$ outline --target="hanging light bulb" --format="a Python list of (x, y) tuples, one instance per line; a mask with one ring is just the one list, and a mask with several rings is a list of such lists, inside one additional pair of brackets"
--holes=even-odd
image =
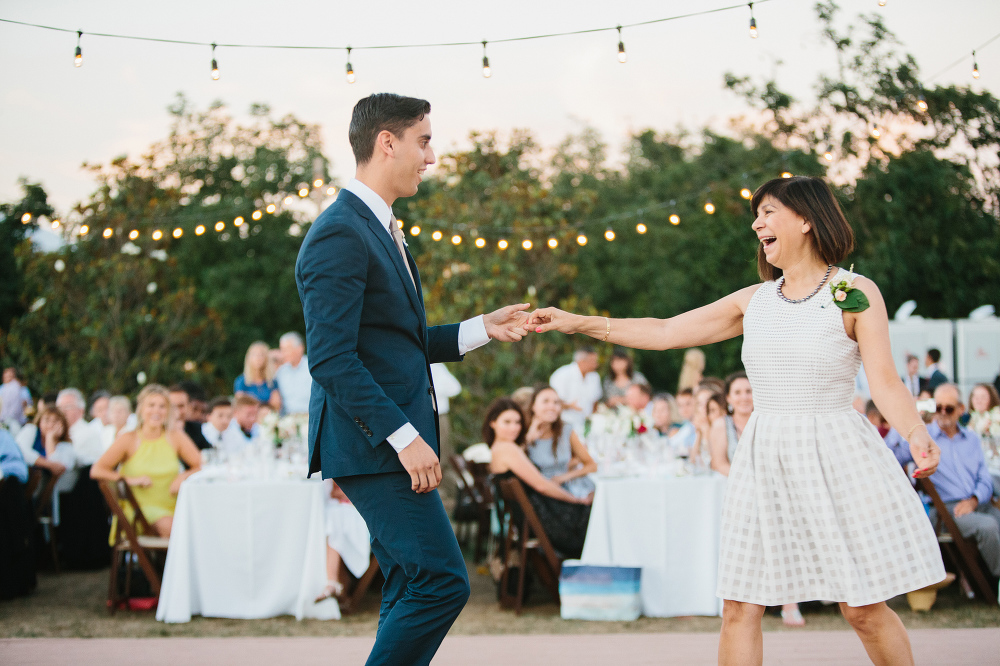
[(755, 19), (753, 15), (753, 4), (751, 1), (748, 5), (751, 14), (750, 23), (750, 34), (751, 38), (756, 39), (758, 36), (757, 25)]
[(506, 250), (508, 246), (508, 242), (504, 239), (500, 239), (498, 242), (498, 248), (501, 250)]
[(533, 246), (533, 242), (529, 239), (525, 239), (522, 243), (522, 247), (526, 250), (531, 250)]
[(577, 243), (581, 246), (585, 246), (586, 245), (588, 241), (587, 236), (583, 234), (579, 234), (576, 239)]
[(356, 79), (354, 71), (352, 65), (350, 61), (350, 56), (352, 48), (349, 45), (347, 48), (347, 59), (346, 70), (347, 82), (352, 85)]
[(81, 31), (77, 31), (78, 37), (78, 41), (75, 49), (74, 66), (78, 68), (82, 66), (83, 59), (82, 56), (82, 50), (80, 42), (83, 32)]
[(307, 197), (309, 193), (309, 189), (304, 187), (298, 190), (298, 195), (302, 198)]
[(213, 80), (219, 80), (220, 76), (218, 65), (215, 56), (216, 43), (212, 43), (211, 47), (212, 49), (211, 74)]
[(51, 221), (51, 225), (54, 230), (60, 228), (61, 224), (60, 220), (56, 219), (55, 219)]
[(483, 39), (483, 51), (482, 68), (483, 78), (491, 78), (491, 69), (487, 55), (486, 51), (487, 45), (487, 41)]
[(27, 224), (31, 221), (32, 217), (31, 213), (30, 212), (26, 212), (21, 216), (21, 220), (22, 224)]
[(261, 219), (263, 213), (259, 210), (255, 210), (253, 214), (252, 215), (252, 219), (256, 221)]
[(610, 228), (609, 228), (605, 231), (604, 236), (608, 242), (613, 241), (615, 238), (615, 232)]
[(275, 204), (269, 204), (265, 209), (268, 214), (272, 214), (276, 211), (276, 207)]
[(644, 234), (648, 231), (647, 226), (643, 223), (641, 222), (636, 225), (636, 231), (640, 234)]
[(290, 194), (283, 199), (283, 203), (284, 205), (288, 205), (292, 203), (293, 199)]
[(978, 69), (978, 65), (976, 61), (976, 54), (975, 50), (972, 51), (973, 61), (973, 70), (972, 72), (973, 78), (978, 79), (980, 78), (980, 74)]
[(161, 230), (157, 229), (152, 234), (152, 240), (157, 241), (161, 240), (163, 236), (163, 232)]
[(243, 217), (239, 216), (234, 219), (234, 225), (238, 227), (242, 225), (245, 221)]
[(741, 197), (748, 200), (752, 197), (752, 193), (750, 189), (743, 187), (740, 192)]
[(404, 225), (404, 221), (401, 219), (397, 219), (397, 225), (399, 229), (403, 229)]
[(675, 214), (671, 214), (669, 217), (669, 221), (673, 226), (679, 225), (680, 221), (680, 219), (679, 215)]
[(410, 235), (414, 236), (418, 236), (421, 232), (421, 228), (419, 226), (415, 225), (411, 227), (410, 231)]
[(451, 240), (452, 244), (457, 246), (457, 245), (461, 244), (462, 240), (461, 236), (456, 234), (452, 236)]
[(432, 233), (432, 239), (435, 241), (439, 241), (442, 239), (443, 235), (441, 231), (437, 230)]
[(313, 185), (316, 189), (317, 188), (321, 187), (324, 183), (323, 179), (318, 178), (314, 180)]
[(627, 56), (621, 35), (621, 28), (620, 24), (617, 28), (619, 38), (618, 49), (618, 61), (623, 64), (627, 62)]
[(553, 237), (548, 239), (547, 244), (550, 249), (556, 249), (558, 246), (558, 241), (557, 239)]
[(916, 106), (920, 112), (926, 113), (928, 109), (928, 105), (924, 96), (920, 95), (917, 101)]
[(887, 0), (878, 0), (878, 4), (880, 7), (884, 7), (886, 4)]
[(336, 188), (332, 186), (328, 188), (327, 187), (326, 193), (331, 196), (335, 194), (336, 192)]
[(132, 230), (129, 234), (129, 239), (134, 241), (135, 240), (139, 237), (139, 231), (137, 230)]
[(792, 173), (788, 171), (785, 171), (781, 173), (781, 177), (787, 179), (793, 177)]
[(172, 234), (175, 239), (180, 238), (183, 234), (183, 229), (179, 227), (173, 230)]
[(711, 201), (709, 201), (704, 204), (704, 209), (707, 214), (714, 214), (714, 213), (716, 209), (714, 205)]
[(206, 231), (206, 227), (203, 225), (198, 225), (195, 229), (195, 234), (199, 236), (203, 235)]
[(832, 162), (833, 158), (833, 153), (829, 150), (828, 150), (824, 152), (823, 156), (828, 162)]
[(107, 239), (108, 238), (110, 238), (113, 234), (113, 230), (110, 228), (106, 228), (103, 232), (103, 237)]
[(79, 231), (80, 235), (87, 235), (89, 232), (89, 226), (85, 224), (79, 228)]
[(486, 242), (484, 238), (480, 237), (475, 240), (475, 244), (477, 248), (484, 248), (486, 244)]
[(882, 132), (881, 131), (880, 127), (876, 124), (875, 124), (872, 129), (870, 133), (872, 137), (876, 139), (880, 138)]

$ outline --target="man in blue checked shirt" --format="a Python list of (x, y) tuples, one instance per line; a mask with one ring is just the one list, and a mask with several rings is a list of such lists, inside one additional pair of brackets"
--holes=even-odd
[[(971, 430), (958, 424), (964, 410), (959, 389), (954, 383), (943, 383), (934, 392), (936, 407), (935, 422), (928, 426), (928, 431), (941, 450), (941, 459), (936, 472), (930, 477), (943, 501), (951, 512), (959, 529), (964, 537), (975, 538), (981, 555), (994, 576), (1000, 576), (1000, 511), (991, 502), (993, 495), (993, 484), (986, 463), (979, 437)], [(904, 466), (910, 461), (908, 447), (901, 447), (897, 457)]]

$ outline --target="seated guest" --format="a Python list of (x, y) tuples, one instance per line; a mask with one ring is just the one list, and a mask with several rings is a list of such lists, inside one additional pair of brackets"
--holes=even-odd
[(244, 393), (236, 395), (233, 405), (233, 418), (223, 435), (221, 448), (230, 453), (238, 453), (249, 445), (257, 442), (262, 435), (261, 428), (258, 424), (257, 420), (260, 403), (257, 399), (250, 395)]
[[(934, 392), (936, 411), (935, 421), (926, 427), (941, 450), (940, 462), (935, 472), (930, 478), (947, 508), (952, 514), (963, 537), (975, 538), (983, 559), (994, 576), (1000, 576), (1000, 510), (991, 504), (994, 488), (978, 436), (971, 430), (959, 425), (959, 419), (964, 411), (959, 388), (951, 383), (943, 383)], [(904, 462), (910, 462), (913, 458), (907, 455)]]
[[(727, 376), (725, 387), (725, 405), (723, 418), (715, 420), (711, 427), (709, 438), (712, 469), (728, 477), (732, 460), (739, 440), (753, 412), (753, 398), (750, 383), (745, 373), (741, 371)], [(711, 401), (718, 403), (718, 397)]]
[(305, 347), (301, 336), (294, 332), (289, 332), (282, 335), (279, 341), (279, 347), (283, 363), (276, 371), (275, 378), (283, 405), (279, 405), (283, 414), (307, 413), (309, 409), (309, 402), (312, 384), (312, 379), (309, 371), (308, 358), (305, 354)]
[(648, 383), (642, 382), (637, 382), (632, 384), (627, 388), (624, 399), (624, 404), (636, 412), (649, 417), (652, 415), (652, 388)]
[(207, 406), (207, 420), (202, 426), (202, 436), (212, 447), (221, 447), (224, 434), (229, 427), (232, 420), (232, 404), (228, 397), (215, 397)]
[(0, 512), (0, 601), (29, 594), (37, 585), (34, 545), (34, 518), (25, 491), (28, 475), (28, 467), (17, 444), (5, 429), (0, 428)]
[(24, 458), (18, 445), (6, 430), (0, 428), (0, 478), (15, 479), (22, 484), (26, 484), (28, 479), (28, 466)]
[(327, 584), (315, 601), (319, 602), (330, 597), (341, 598), (345, 590), (341, 579), (343, 566), (356, 578), (361, 578), (367, 570), (370, 563), (371, 543), (370, 534), (364, 519), (333, 479), (323, 480), (324, 488), (324, 507), (327, 541)]
[(207, 397), (203, 388), (197, 382), (186, 380), (178, 384), (187, 394), (189, 399), (187, 421), (202, 424), (206, 421), (207, 415)]
[(268, 371), (268, 353), (269, 349), (266, 343), (259, 341), (251, 344), (246, 352), (244, 366), (244, 372), (234, 381), (234, 395), (244, 394), (252, 396), (260, 402), (269, 404), (275, 409), (281, 409), (281, 397), (278, 392), (276, 383)]
[(522, 481), (529, 499), (547, 535), (555, 548), (565, 557), (575, 558), (581, 555), (590, 514), (591, 497), (577, 498), (552, 481), (543, 476), (527, 456), (523, 448), (527, 427), (517, 404), (508, 398), (498, 398), (489, 406), (482, 428), (482, 436), (491, 449), (490, 471), (499, 479), (515, 477)]
[[(137, 400), (138, 427), (136, 431), (123, 433), (91, 468), (91, 479), (113, 481), (124, 480), (131, 488), (142, 512), (156, 536), (169, 537), (171, 529), (177, 494), (183, 481), (200, 469), (201, 459), (199, 451), (183, 431), (169, 427), (170, 408), (169, 393), (162, 385), (150, 384), (140, 391)], [(126, 504), (123, 509), (131, 520), (131, 508)], [(187, 472), (180, 472), (181, 461), (189, 468)], [(113, 540), (117, 528), (113, 524), (111, 535)]]
[(1000, 395), (992, 384), (980, 383), (973, 388), (969, 395), (970, 417), (968, 426), (980, 437), (989, 436), (996, 437), (1000, 444)]
[(17, 369), (13, 367), (8, 367), (3, 370), (3, 382), (0, 386), (0, 424), (6, 425), (12, 432), (16, 432), (26, 422), (25, 409), (31, 405), (30, 394), (24, 386)]
[(575, 431), (561, 420), (562, 402), (554, 389), (550, 387), (544, 387), (537, 390), (532, 398), (526, 440), (526, 449), (530, 459), (546, 478), (550, 479), (575, 497), (588, 497), (595, 491), (594, 483), (588, 475), (597, 471), (597, 465)]
[(28, 424), (19, 431), (17, 438), (23, 457), (28, 465), (42, 468), (59, 477), (53, 489), (52, 504), (52, 517), (55, 524), (59, 525), (59, 495), (72, 489), (77, 481), (77, 461), (73, 446), (68, 437), (69, 427), (65, 417), (57, 408), (45, 408), (36, 419), (36, 424)]
[(891, 427), (881, 414), (873, 400), (869, 400), (866, 405), (865, 414), (869, 421), (877, 430), (898, 461), (905, 467), (910, 458), (909, 453), (909, 445), (895, 429)]
[(68, 388), (60, 391), (54, 404), (65, 417), (69, 425), (69, 438), (73, 445), (78, 466), (84, 467), (93, 464), (105, 451), (101, 436), (84, 418), (86, 403), (82, 393), (77, 388)]
[(605, 403), (610, 407), (616, 407), (625, 403), (625, 394), (630, 385), (634, 383), (649, 383), (642, 373), (634, 369), (634, 362), (631, 356), (624, 350), (617, 347), (612, 354), (609, 364), (609, 371), (603, 382), (603, 395)]
[(190, 420), (190, 398), (186, 388), (179, 384), (170, 387), (168, 391), (172, 409), (172, 416), (171, 421), (172, 427), (184, 432), (192, 441), (199, 450), (203, 450), (211, 446), (202, 433), (202, 423)]
[(693, 389), (687, 388), (680, 391), (676, 399), (676, 406), (680, 422), (676, 430), (671, 436), (670, 444), (672, 449), (679, 455), (689, 457), (695, 443), (697, 432), (693, 420), (696, 406)]
[(108, 417), (110, 427), (105, 430), (106, 433), (110, 433), (112, 436), (111, 440), (107, 442), (106, 449), (121, 433), (134, 430), (137, 422), (136, 417), (133, 413), (130, 399), (124, 395), (117, 395), (110, 398), (108, 408)]
[(678, 427), (675, 416), (676, 412), (676, 403), (673, 397), (668, 393), (659, 393), (652, 397), (651, 406), (651, 415), (653, 422), (653, 426), (659, 436), (668, 437), (675, 433)]
[(88, 412), (91, 424), (98, 428), (102, 428), (109, 423), (107, 416), (108, 405), (111, 396), (109, 392), (104, 390), (98, 390), (91, 394), (89, 401), (90, 405)]
[(584, 431), (586, 420), (593, 412), (595, 406), (602, 396), (601, 380), (597, 370), (599, 366), (599, 356), (592, 347), (586, 346), (574, 351), (572, 362), (555, 370), (549, 378), (549, 384), (557, 393), (563, 404), (562, 420), (582, 435)]

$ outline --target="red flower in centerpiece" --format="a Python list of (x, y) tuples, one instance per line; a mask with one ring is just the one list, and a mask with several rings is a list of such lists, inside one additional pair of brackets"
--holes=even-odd
[(639, 434), (643, 434), (647, 432), (647, 428), (644, 424), (640, 424), (637, 429), (637, 433)]

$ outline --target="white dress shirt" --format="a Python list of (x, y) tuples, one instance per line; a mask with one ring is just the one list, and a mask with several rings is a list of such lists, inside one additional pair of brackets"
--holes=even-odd
[(261, 437), (261, 429), (258, 424), (254, 424), (249, 437), (245, 434), (235, 418), (230, 423), (229, 427), (222, 434), (222, 449), (231, 454), (238, 453), (251, 444), (256, 442)]
[(223, 441), (223, 436), (225, 431), (221, 432), (214, 427), (210, 422), (202, 423), (202, 433), (206, 440), (211, 445), (216, 448), (220, 448)]
[(94, 427), (81, 417), (70, 428), (69, 433), (78, 463), (81, 467), (93, 464), (104, 454), (105, 448), (103, 439)]
[[(376, 217), (390, 236), (389, 227), (392, 217), (391, 209), (384, 199), (365, 184), (356, 179), (352, 179), (343, 189), (349, 191), (360, 198)], [(458, 342), (459, 353), (463, 355), (488, 343), (490, 339), (486, 331), (482, 315), (462, 322), (459, 327)], [(387, 437), (387, 441), (398, 453), (415, 440), (420, 435), (413, 425), (409, 422)]]
[(585, 377), (575, 361), (556, 370), (550, 377), (549, 384), (557, 393), (562, 401), (567, 404), (575, 402), (579, 409), (564, 408), (562, 412), (562, 420), (574, 428), (582, 438), (586, 419), (593, 411), (595, 404), (599, 401), (603, 394), (600, 377), (596, 371), (589, 372)]
[(462, 387), (458, 379), (454, 377), (443, 363), (435, 363), (430, 366), (431, 368), (432, 379), (435, 387), (435, 394), (439, 415), (448, 414), (450, 409), (450, 398), (458, 396), (462, 392)]
[(275, 379), (282, 401), (282, 412), (286, 414), (308, 413), (311, 390), (312, 380), (308, 364), (308, 357), (304, 355), (297, 366), (286, 363), (279, 367), (275, 375)]

